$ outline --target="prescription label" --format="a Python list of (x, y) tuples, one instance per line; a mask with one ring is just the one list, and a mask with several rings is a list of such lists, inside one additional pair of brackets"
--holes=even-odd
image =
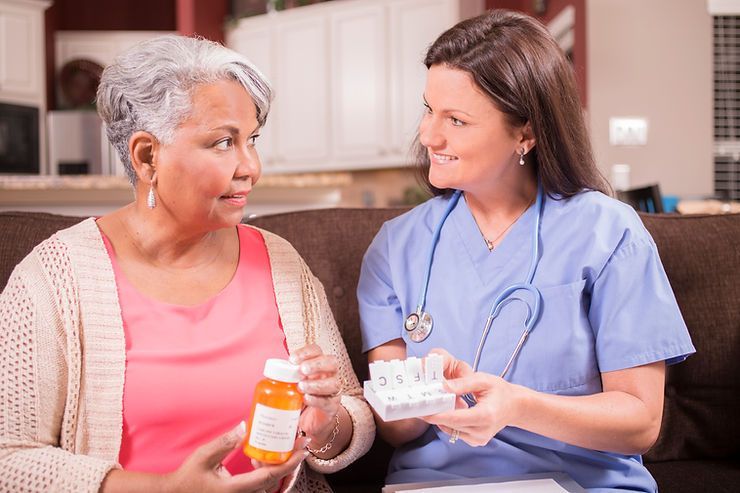
[(284, 410), (276, 409), (257, 403), (255, 407), (254, 414), (248, 440), (249, 445), (259, 449), (277, 452), (290, 452), (293, 448), (298, 424), (300, 417), (300, 410)]

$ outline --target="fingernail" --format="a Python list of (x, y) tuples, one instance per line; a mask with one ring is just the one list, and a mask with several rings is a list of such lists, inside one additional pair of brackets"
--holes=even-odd
[(293, 354), (292, 353), (289, 357), (289, 362), (292, 364), (297, 365), (299, 361), (297, 356)]
[(305, 393), (306, 391), (306, 385), (304, 381), (299, 381), (297, 385), (300, 391)]
[(237, 431), (239, 438), (244, 438), (246, 435), (246, 423), (242, 420), (237, 427)]
[(309, 365), (306, 363), (305, 363), (300, 366), (300, 370), (304, 375), (308, 375), (310, 372), (310, 365)]

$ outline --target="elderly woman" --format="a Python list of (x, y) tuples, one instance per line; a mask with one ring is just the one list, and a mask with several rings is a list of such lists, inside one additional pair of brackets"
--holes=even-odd
[[(45, 240), (16, 267), (0, 299), (0, 491), (260, 491), (264, 490), (331, 491), (319, 473), (339, 470), (369, 450), (374, 434), (374, 426), (320, 284), (289, 243), (270, 233), (240, 225), (248, 195), (260, 177), (261, 166), (254, 143), (268, 113), (272, 90), (250, 61), (218, 44), (201, 39), (167, 36), (142, 43), (122, 55), (103, 73), (96, 104), (135, 190), (135, 201), (112, 214), (86, 220)], [(300, 365), (305, 405), (298, 425), (307, 437), (297, 440), (292, 458), (283, 465), (271, 466), (238, 460), (224, 467), (242, 440), (252, 392), (269, 357), (288, 358)]]

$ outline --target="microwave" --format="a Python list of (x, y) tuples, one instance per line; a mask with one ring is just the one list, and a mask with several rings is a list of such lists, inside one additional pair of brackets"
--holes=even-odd
[(0, 103), (0, 174), (38, 174), (40, 170), (39, 131), (39, 109), (35, 107), (4, 103)]

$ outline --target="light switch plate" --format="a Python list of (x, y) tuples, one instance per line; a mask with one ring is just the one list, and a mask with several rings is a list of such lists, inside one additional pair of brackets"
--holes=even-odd
[(614, 146), (641, 146), (647, 144), (648, 128), (648, 123), (645, 118), (635, 117), (613, 117), (609, 119), (609, 136), (610, 144)]

